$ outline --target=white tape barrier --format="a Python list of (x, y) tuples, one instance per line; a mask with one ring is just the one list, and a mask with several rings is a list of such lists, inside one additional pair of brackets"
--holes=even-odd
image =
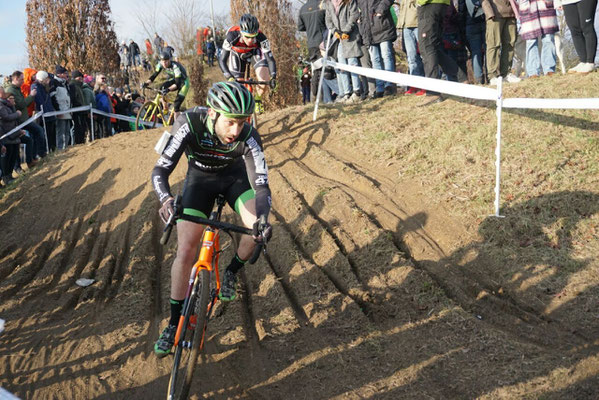
[(589, 98), (567, 99), (551, 99), (529, 98), (508, 98), (503, 100), (503, 107), (506, 108), (533, 109), (599, 109), (599, 98)]
[(82, 106), (74, 108), (64, 111), (56, 111), (44, 113), (43, 114), (44, 117), (49, 117), (61, 115), (69, 113), (79, 112), (84, 111), (88, 111), (92, 108), (90, 104), (86, 106)]
[[(107, 113), (96, 109), (93, 109), (93, 113), (117, 119), (135, 123), (136, 122), (136, 118), (135, 117), (131, 117), (118, 114)], [(153, 122), (145, 121), (139, 121), (139, 123), (148, 126), (163, 127), (163, 124), (159, 123), (154, 124)]]
[(480, 86), (460, 83), (437, 79), (423, 77), (390, 71), (386, 71), (342, 64), (327, 59), (326, 64), (335, 68), (376, 79), (390, 82), (405, 86), (409, 86), (427, 90), (428, 91), (444, 93), (456, 96), (482, 100), (488, 100), (495, 101), (497, 98), (497, 90)]
[(20, 130), (24, 127), (28, 125), (42, 116), (42, 114), (38, 113), (27, 120), (13, 129), (7, 133), (1, 136), (0, 139), (1, 140), (7, 137)]
[(20, 399), (9, 392), (4, 389), (0, 387), (0, 400), (18, 400)]

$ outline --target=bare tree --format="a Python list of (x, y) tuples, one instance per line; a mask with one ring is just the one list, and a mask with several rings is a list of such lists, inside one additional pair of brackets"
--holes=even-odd
[(26, 4), (27, 19), (26, 38), (28, 49), (30, 65), (37, 69), (52, 70), (57, 63), (71, 69), (78, 69), (91, 72), (100, 70), (110, 72), (118, 70), (118, 62), (117, 43), (113, 23), (110, 19), (110, 6), (108, 0), (28, 0)]
[(164, 22), (164, 18), (163, 3), (156, 0), (138, 0), (136, 9), (138, 10), (135, 15), (137, 21), (140, 27), (141, 27), (147, 38), (153, 38), (155, 33), (157, 33), (162, 30), (162, 25)]

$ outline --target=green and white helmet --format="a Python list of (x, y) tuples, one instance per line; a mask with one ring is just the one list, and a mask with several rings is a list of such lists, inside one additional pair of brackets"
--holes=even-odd
[(242, 118), (247, 117), (253, 114), (255, 107), (255, 102), (253, 97), (247, 88), (236, 82), (228, 81), (230, 82), (218, 82), (214, 84), (208, 92), (207, 99), (207, 105), (220, 114), (228, 118)]

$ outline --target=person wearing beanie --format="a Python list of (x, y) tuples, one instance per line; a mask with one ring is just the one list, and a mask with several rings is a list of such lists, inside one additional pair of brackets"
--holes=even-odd
[[(79, 107), (87, 105), (85, 100), (85, 96), (83, 90), (83, 74), (78, 70), (73, 70), (71, 74), (72, 79), (69, 83), (69, 89), (71, 97), (71, 103), (73, 107)], [(86, 119), (87, 111), (79, 111), (73, 113), (74, 129), (74, 140), (75, 144), (83, 144), (85, 141), (85, 136), (87, 125), (85, 119)]]
[[(50, 94), (50, 77), (47, 71), (38, 71), (36, 74), (36, 80), (32, 86), (32, 90), (36, 90), (35, 102), (36, 104), (36, 111), (45, 113), (54, 112), (55, 110)], [(38, 157), (45, 157), (47, 149), (46, 139), (50, 143), (56, 143), (56, 117), (52, 116), (49, 117), (43, 116), (43, 123), (45, 127), (46, 137), (38, 140), (34, 137), (34, 142), (35, 152)]]

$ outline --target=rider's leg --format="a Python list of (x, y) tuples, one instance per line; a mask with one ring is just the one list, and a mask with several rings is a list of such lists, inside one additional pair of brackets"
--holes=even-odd
[[(252, 237), (247, 235), (242, 235), (238, 247), (237, 252), (226, 269), (224, 274), (223, 283), (219, 296), (221, 300), (228, 301), (235, 300), (236, 294), (237, 272), (242, 268), (252, 255), (256, 245)], [(251, 197), (244, 202), (241, 201), (242, 195), (238, 200), (235, 208), (241, 217), (244, 225), (249, 228), (252, 228), (254, 223), (257, 219), (256, 215), (255, 198)]]
[[(270, 78), (270, 73), (268, 67), (264, 66), (259, 66), (255, 68), (257, 79), (257, 80), (262, 81), (268, 81)], [(257, 95), (261, 97), (265, 91), (267, 87), (266, 85), (258, 85), (256, 91), (257, 91)]]
[(177, 232), (178, 242), (177, 253), (171, 269), (171, 296), (170, 300), (171, 314), (169, 322), (167, 326), (162, 332), (158, 340), (155, 345), (154, 350), (157, 356), (163, 357), (169, 354), (174, 342), (176, 330), (180, 317), (188, 284), (188, 280), (195, 258), (198, 246), (202, 236), (203, 226), (186, 221), (178, 221), (177, 226)]

